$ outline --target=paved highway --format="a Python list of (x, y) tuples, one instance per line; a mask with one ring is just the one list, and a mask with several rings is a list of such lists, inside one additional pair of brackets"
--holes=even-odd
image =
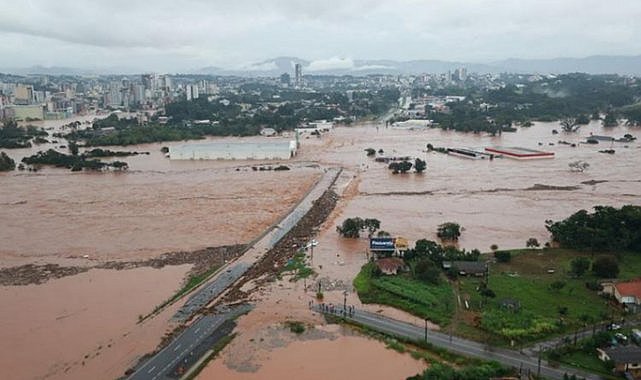
[[(545, 360), (541, 360), (540, 365), (537, 357), (528, 356), (516, 351), (489, 346), (484, 344), (441, 333), (435, 331), (427, 330), (427, 341), (432, 344), (460, 354), (499, 362), (507, 366), (521, 369), (526, 374), (528, 370), (533, 374), (537, 374), (540, 368), (540, 375), (546, 378), (557, 379), (563, 379), (565, 374), (573, 375), (590, 380), (599, 380), (600, 376), (567, 367), (552, 367)], [(351, 314), (347, 315), (346, 319), (356, 322), (381, 332), (414, 340), (425, 340), (425, 328), (372, 313), (355, 309)], [(321, 313), (343, 316), (343, 306), (334, 306), (333, 313), (320, 305), (313, 305), (312, 309)]]
[(290, 213), (268, 231), (256, 242), (238, 259), (232, 264), (214, 276), (204, 285), (199, 288), (178, 311), (172, 318), (176, 321), (186, 321), (208, 304), (216, 299), (229, 287), (244, 275), (251, 266), (260, 259), (297, 224), (312, 207), (315, 200), (322, 196), (325, 191), (332, 185), (340, 173), (340, 169), (331, 168), (327, 170), (318, 182)]
[[(293, 228), (312, 207), (314, 202), (333, 184), (340, 173), (342, 169), (330, 168), (324, 174), (318, 182), (281, 222), (271, 228), (240, 257), (227, 267), (220, 270), (191, 296), (172, 318), (178, 321), (186, 321), (194, 315), (205, 306), (216, 299), (228, 288), (244, 275), (249, 268), (266, 254), (279, 240)], [(188, 355), (194, 353), (195, 348), (210, 336), (227, 320), (232, 317), (228, 312), (216, 315), (203, 316), (190, 326), (177, 338), (161, 351), (142, 365), (128, 379), (133, 380), (150, 380), (165, 379), (175, 366)]]
[(246, 272), (250, 265), (246, 263), (236, 263), (221, 272), (216, 278), (194, 293), (176, 313), (172, 318), (176, 321), (186, 321), (210, 302), (215, 299), (242, 276)]
[(227, 320), (231, 316), (224, 314), (220, 315), (207, 315), (202, 317), (193, 324), (166, 347), (152, 358), (136, 370), (129, 378), (131, 380), (150, 380), (169, 379), (173, 369), (187, 357), (191, 355), (198, 345), (206, 339)]

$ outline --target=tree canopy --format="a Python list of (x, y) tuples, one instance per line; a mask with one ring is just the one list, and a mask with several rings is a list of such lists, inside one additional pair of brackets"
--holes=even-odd
[(563, 220), (556, 222), (546, 220), (546, 227), (551, 234), (553, 241), (558, 242), (562, 247), (582, 250), (599, 251), (628, 251), (641, 252), (641, 207), (637, 206), (627, 205), (619, 209), (608, 206), (595, 206), (593, 214), (583, 209)]

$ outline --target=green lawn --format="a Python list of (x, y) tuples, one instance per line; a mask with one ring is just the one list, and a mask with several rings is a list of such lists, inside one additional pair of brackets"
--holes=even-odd
[(428, 284), (413, 279), (406, 275), (387, 276), (383, 275), (378, 277), (371, 275), (373, 264), (366, 264), (354, 280), (354, 285), (362, 302), (389, 305), (406, 311), (410, 313), (430, 320), (440, 325), (448, 324), (453, 314), (454, 308), (453, 292), (450, 284), (444, 279), (437, 285)]
[[(512, 260), (508, 263), (491, 263), (488, 287), (496, 294), (494, 298), (483, 299), (477, 290), (482, 279), (471, 277), (460, 277), (454, 282), (447, 281), (444, 277), (439, 285), (432, 285), (412, 279), (409, 275), (388, 276), (382, 275), (378, 277), (372, 275), (373, 263), (365, 265), (354, 281), (354, 285), (362, 302), (385, 304), (404, 310), (420, 317), (427, 318), (442, 326), (451, 323), (455, 334), (478, 340), (491, 340), (494, 344), (507, 345), (513, 340), (516, 345), (525, 344), (558, 335), (569, 334), (592, 323), (622, 316), (619, 307), (614, 307), (594, 291), (587, 288), (585, 283), (599, 280), (589, 271), (577, 279), (570, 274), (571, 260), (582, 255), (592, 260), (600, 255), (563, 249), (551, 249), (533, 250), (512, 250)], [(641, 272), (641, 255), (627, 252), (619, 261), (620, 272), (619, 279), (637, 278)], [(506, 309), (501, 302), (508, 299), (520, 302), (520, 309), (516, 311)], [(550, 285), (556, 281), (564, 281), (564, 286), (558, 290), (553, 290)], [(456, 293), (460, 296), (462, 302), (459, 307)], [(464, 300), (468, 300), (469, 309), (465, 308)]]
[[(459, 278), (459, 287), (462, 297), (469, 300), (471, 311), (479, 313), (481, 327), (508, 340), (513, 339), (517, 342), (527, 342), (559, 333), (568, 333), (585, 326), (586, 322), (600, 321), (613, 313), (618, 314), (618, 310), (613, 309), (606, 300), (593, 291), (586, 288), (585, 282), (598, 280), (589, 272), (580, 278), (575, 278), (569, 274), (571, 259), (580, 256), (592, 257), (574, 251), (557, 249), (547, 250), (527, 250), (513, 251), (512, 260), (508, 263), (496, 263), (490, 265), (489, 288), (495, 292), (496, 298), (483, 300), (476, 290), (481, 280), (469, 278)], [(620, 264), (622, 269), (627, 264), (630, 268), (641, 267), (641, 259), (636, 256), (627, 256), (626, 263)], [(517, 311), (508, 310), (502, 306), (502, 301), (507, 299), (517, 300), (521, 308)], [(562, 281), (566, 284), (559, 290), (552, 290), (550, 286), (554, 281)], [(635, 272), (626, 268), (623, 278)]]

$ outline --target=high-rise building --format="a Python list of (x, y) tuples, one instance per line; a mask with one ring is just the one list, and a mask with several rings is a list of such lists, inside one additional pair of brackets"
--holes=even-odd
[(187, 85), (185, 88), (186, 100), (198, 99), (199, 97), (198, 85)]
[(153, 90), (154, 88), (154, 81), (155, 75), (153, 74), (143, 74), (142, 77), (142, 82), (146, 90)]
[(300, 63), (296, 63), (295, 66), (295, 86), (297, 87), (301, 87), (302, 85), (302, 66)]
[(280, 77), (280, 81), (281, 85), (286, 87), (290, 86), (291, 78), (289, 74), (287, 73), (283, 73)]
[(145, 100), (145, 89), (144, 85), (137, 84), (133, 86), (133, 97), (134, 103), (143, 103)]
[(18, 84), (15, 89), (14, 95), (15, 97), (15, 104), (22, 105), (30, 105), (33, 101), (33, 86), (27, 85)]

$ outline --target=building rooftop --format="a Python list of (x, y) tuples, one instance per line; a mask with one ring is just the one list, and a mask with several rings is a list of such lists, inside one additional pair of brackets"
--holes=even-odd
[(486, 263), (481, 261), (444, 261), (442, 265), (444, 269), (453, 268), (451, 267), (458, 269), (459, 271), (471, 274), (475, 274), (484, 273), (486, 270)]
[(383, 258), (376, 261), (377, 267), (382, 271), (387, 273), (394, 272), (401, 270), (406, 266), (402, 259), (395, 257), (389, 257), (387, 258)]
[(612, 361), (616, 363), (641, 363), (641, 347), (634, 345), (629, 345), (627, 346), (620, 346), (603, 349), (603, 350)]
[(489, 147), (484, 149), (487, 151), (494, 152), (513, 156), (522, 157), (550, 156), (555, 154), (551, 152), (548, 152), (532, 149), (520, 147), (506, 147), (499, 146), (495, 147)]
[(617, 290), (622, 297), (629, 296), (633, 296), (637, 298), (637, 299), (641, 299), (641, 278), (639, 278), (631, 281), (618, 283), (614, 285)]

